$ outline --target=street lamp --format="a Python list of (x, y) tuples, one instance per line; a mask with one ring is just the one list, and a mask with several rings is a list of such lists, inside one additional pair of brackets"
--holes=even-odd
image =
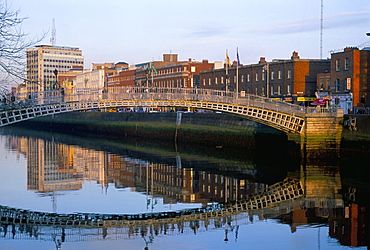
[(59, 85), (58, 80), (58, 71), (56, 68), (53, 72), (56, 78), (55, 82), (55, 86)]

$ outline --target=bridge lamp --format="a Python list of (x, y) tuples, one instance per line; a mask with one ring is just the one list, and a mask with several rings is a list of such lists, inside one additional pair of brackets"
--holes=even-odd
[(58, 71), (56, 68), (53, 72), (56, 78), (56, 85), (59, 85), (58, 80)]

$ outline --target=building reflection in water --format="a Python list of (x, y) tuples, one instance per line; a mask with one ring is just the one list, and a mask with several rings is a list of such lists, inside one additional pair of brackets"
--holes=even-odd
[[(225, 203), (242, 199), (265, 189), (269, 184), (256, 182), (246, 178), (240, 178), (199, 170), (167, 164), (152, 162), (127, 156), (89, 149), (74, 145), (68, 145), (35, 138), (9, 137), (9, 145), (26, 155), (27, 161), (27, 188), (45, 196), (50, 196), (55, 200), (55, 192), (81, 189), (84, 181), (96, 181), (101, 187), (104, 192), (111, 182), (117, 189), (129, 187), (138, 192), (145, 192), (148, 196), (148, 208), (155, 206), (156, 198), (161, 198), (165, 204), (182, 203), (199, 203), (206, 204), (212, 202)], [(339, 240), (342, 245), (358, 247), (368, 245), (367, 221), (369, 216), (366, 204), (359, 202), (357, 195), (361, 190), (353, 186), (343, 186), (337, 148), (330, 148), (329, 152), (324, 150), (328, 146), (320, 147), (318, 142), (314, 140), (315, 146), (306, 140), (301, 146), (302, 160), (300, 170), (288, 173), (288, 177), (300, 180), (304, 187), (305, 193), (304, 198), (289, 202), (282, 203), (275, 207), (259, 210), (254, 210), (242, 215), (249, 217), (248, 221), (270, 219), (276, 219), (282, 223), (289, 224), (293, 233), (301, 226), (329, 225), (329, 235)], [(154, 225), (139, 229), (133, 227), (124, 229), (91, 229), (104, 238), (109, 234), (124, 234), (129, 238), (135, 234), (142, 237), (148, 245), (156, 234), (166, 234), (175, 229), (181, 233), (185, 229), (195, 232), (199, 230), (207, 230), (208, 221), (193, 221), (180, 225)], [(213, 221), (213, 224), (225, 229), (225, 240), (229, 240), (227, 234), (238, 227), (238, 217), (233, 216)], [(2, 225), (4, 232), (10, 231), (7, 225)], [(75, 229), (68, 229), (70, 233)]]

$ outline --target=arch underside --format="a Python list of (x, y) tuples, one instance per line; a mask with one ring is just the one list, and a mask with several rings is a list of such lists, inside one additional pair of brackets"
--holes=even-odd
[(0, 126), (3, 126), (38, 117), (67, 112), (77, 111), (90, 109), (94, 109), (118, 107), (174, 107), (193, 108), (204, 109), (228, 113), (240, 116), (245, 118), (277, 129), (289, 133), (301, 133), (303, 130), (304, 122), (304, 118), (290, 114), (256, 107), (223, 103), (196, 101), (174, 101), (170, 100), (166, 101), (162, 100), (130, 100), (112, 101), (100, 100), (98, 101), (86, 101), (62, 103), (51, 104), (47, 104), (24, 108), (16, 110), (10, 110), (1, 112)]

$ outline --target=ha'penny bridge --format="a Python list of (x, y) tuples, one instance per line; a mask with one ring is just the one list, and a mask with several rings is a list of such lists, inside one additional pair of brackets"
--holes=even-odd
[(89, 239), (92, 240), (103, 239), (109, 235), (113, 235), (130, 238), (148, 236), (150, 232), (157, 234), (170, 234), (174, 232), (183, 233), (201, 231), (201, 226), (206, 229), (209, 228), (221, 228), (225, 226), (231, 227), (241, 218), (250, 216), (248, 213), (263, 211), (269, 208), (273, 209), (284, 203), (296, 200), (304, 196), (304, 189), (300, 181), (287, 179), (283, 181), (270, 186), (256, 194), (245, 198), (243, 201), (238, 201), (226, 204), (215, 204), (200, 208), (189, 209), (177, 211), (159, 212), (136, 214), (105, 214), (83, 213), (61, 214), (26, 210), (4, 206), (0, 206), (0, 237), (18, 239), (39, 239), (57, 241), (76, 241), (82, 239), (77, 239), (74, 232), (80, 230), (86, 230), (87, 234), (98, 235), (100, 237)]
[(332, 107), (305, 107), (281, 101), (277, 101), (270, 98), (247, 94), (242, 96), (232, 92), (206, 89), (190, 88), (147, 88), (121, 87), (123, 88), (106, 90), (98, 89), (89, 89), (59, 90), (35, 93), (22, 96), (3, 96), (0, 106), (0, 127), (39, 117), (68, 112), (89, 110), (94, 109), (107, 110), (111, 108), (144, 108), (148, 110), (154, 110), (174, 108), (199, 109), (227, 113), (240, 116), (246, 119), (255, 121), (288, 133), (306, 135), (332, 135), (337, 133), (343, 118), (343, 110)]

